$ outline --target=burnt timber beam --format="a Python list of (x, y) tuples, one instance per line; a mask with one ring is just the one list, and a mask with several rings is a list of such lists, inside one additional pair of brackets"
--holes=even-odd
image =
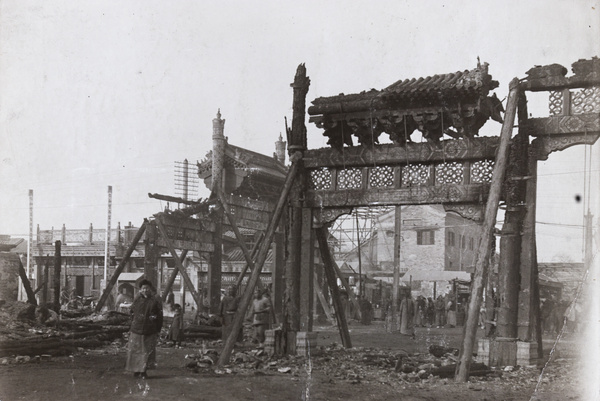
[(398, 205), (444, 203), (480, 203), (486, 199), (490, 184), (484, 184), (470, 184), (466, 185), (450, 184), (435, 186), (419, 186), (396, 189), (383, 189), (373, 190), (355, 189), (332, 191), (306, 191), (306, 206), (318, 208), (357, 207), (379, 205)]
[[(31, 284), (28, 278), (20, 258), (19, 260), (18, 274), (22, 282), (25, 291), (27, 296), (27, 302), (34, 305), (37, 305), (37, 300), (36, 302), (35, 294), (32, 289)], [(44, 287), (46, 284), (44, 281)]]
[(202, 307), (202, 303), (201, 299), (188, 275), (181, 261), (179, 256), (177, 254), (174, 246), (170, 239), (168, 238), (165, 227), (159, 217), (155, 219), (159, 232), (164, 236), (166, 243), (167, 247), (176, 263), (176, 265), (184, 280), (185, 285), (187, 286), (191, 293), (197, 305), (198, 311)]
[(151, 198), (165, 201), (178, 203), (192, 206), (193, 205), (198, 205), (198, 202), (184, 199), (183, 198), (166, 195), (158, 194), (154, 193), (148, 193), (149, 198)]
[(435, 162), (445, 162), (484, 159), (494, 159), (498, 146), (499, 141), (498, 137), (479, 137), (470, 139), (448, 140), (437, 142), (409, 143), (405, 146), (400, 146), (393, 144), (384, 144), (371, 147), (363, 146), (344, 147), (343, 149), (326, 148), (306, 150), (304, 154), (304, 164), (307, 169), (326, 167), (362, 167), (378, 165), (404, 165), (412, 163)]
[[(162, 302), (165, 302), (169, 292), (170, 292), (173, 285), (176, 277), (179, 271), (178, 265), (176, 264), (170, 276), (169, 277), (164, 289), (162, 296)], [(182, 264), (187, 255), (188, 251), (187, 249), (184, 249), (181, 254), (180, 257), (180, 261)]]

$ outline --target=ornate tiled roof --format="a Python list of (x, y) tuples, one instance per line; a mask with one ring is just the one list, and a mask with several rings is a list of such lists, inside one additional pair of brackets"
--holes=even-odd
[[(227, 191), (233, 193), (252, 198), (260, 198), (278, 195), (279, 191), (285, 180), (287, 169), (284, 165), (273, 157), (269, 156), (227, 143), (225, 147), (225, 156), (224, 160), (225, 170), (229, 170), (233, 172), (237, 178), (234, 183), (230, 178), (226, 184), (227, 186)], [(198, 163), (198, 174), (200, 178), (205, 180), (212, 175), (212, 150), (204, 160)]]
[(498, 86), (498, 82), (493, 80), (488, 71), (488, 64), (485, 63), (472, 70), (459, 71), (452, 73), (435, 75), (426, 77), (400, 80), (381, 90), (373, 89), (356, 94), (341, 94), (336, 96), (316, 98), (312, 103), (314, 105), (308, 108), (309, 115), (316, 115), (320, 114), (365, 111), (385, 107), (390, 103), (411, 103), (412, 107), (440, 104), (442, 99), (445, 101), (464, 98), (470, 100), (480, 97), (486, 96), (488, 92)]
[(495, 95), (488, 96), (490, 91), (498, 86), (498, 82), (493, 80), (488, 71), (488, 63), (478, 64), (475, 69), (425, 77), (400, 80), (381, 90), (373, 89), (356, 94), (321, 97), (314, 100), (308, 110), (310, 117), (309, 121), (324, 129), (323, 135), (329, 138), (327, 143), (333, 147), (354, 146), (354, 138), (358, 139), (359, 144), (369, 146), (379, 143), (379, 135), (385, 132), (394, 143), (404, 145), (412, 141), (410, 135), (418, 129), (426, 140), (434, 142), (441, 140), (444, 135), (454, 138), (471, 137), (478, 135), (479, 130), (490, 117), (501, 123), (503, 108), (501, 102)]

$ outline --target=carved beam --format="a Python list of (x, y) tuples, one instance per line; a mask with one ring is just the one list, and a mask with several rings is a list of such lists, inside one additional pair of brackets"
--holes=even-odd
[(593, 132), (593, 133), (574, 135), (570, 134), (562, 135), (545, 136), (534, 139), (531, 144), (531, 155), (538, 160), (547, 160), (550, 153), (563, 150), (575, 145), (585, 144), (592, 145), (595, 143), (600, 136), (600, 132)]
[(600, 133), (600, 115), (597, 113), (590, 113), (584, 114), (564, 116), (555, 116), (543, 118), (534, 118), (527, 120), (527, 125), (531, 136), (537, 137), (549, 135), (579, 134), (586, 133)]
[(388, 144), (371, 147), (358, 146), (352, 147), (346, 147), (342, 149), (325, 148), (304, 151), (304, 164), (306, 168), (333, 167), (359, 167), (379, 165), (383, 164), (388, 165), (427, 162), (443, 162), (476, 159), (494, 159), (499, 141), (499, 137), (481, 137), (469, 139), (440, 141), (436, 143), (425, 142), (421, 143), (410, 143), (403, 147), (392, 144)]
[(351, 214), (353, 209), (351, 208), (334, 208), (326, 209), (322, 208), (318, 208), (313, 210), (313, 226), (314, 228), (325, 226), (335, 221), (339, 216), (346, 214)]
[(443, 207), (446, 212), (453, 212), (459, 215), (464, 218), (477, 222), (481, 222), (483, 219), (484, 208), (483, 204), (444, 204)]
[(447, 203), (479, 203), (486, 199), (490, 184), (470, 184), (466, 185), (452, 184), (435, 186), (420, 186), (397, 189), (380, 189), (376, 191), (357, 190), (353, 189), (333, 191), (306, 191), (306, 206), (314, 208), (353, 207), (380, 205), (380, 206), (391, 205)]

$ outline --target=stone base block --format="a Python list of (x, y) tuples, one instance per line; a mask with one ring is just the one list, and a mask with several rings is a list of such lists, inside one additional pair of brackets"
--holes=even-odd
[(476, 362), (483, 363), (491, 367), (513, 366), (517, 365), (524, 366), (530, 366), (534, 365), (538, 362), (537, 347), (537, 342), (526, 342), (511, 338), (495, 338), (493, 339), (486, 338), (478, 340), (477, 355), (475, 359)]
[(537, 346), (537, 342), (533, 342), (517, 341), (517, 353), (516, 357), (517, 361), (517, 365), (524, 366), (533, 366), (537, 364), (539, 360)]
[(317, 332), (296, 332), (296, 355), (303, 356), (316, 355), (318, 350), (317, 345)]

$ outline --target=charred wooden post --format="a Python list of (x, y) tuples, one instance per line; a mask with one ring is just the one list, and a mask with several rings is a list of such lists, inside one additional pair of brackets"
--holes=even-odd
[(157, 288), (157, 278), (158, 280), (157, 265), (158, 259), (160, 252), (160, 247), (156, 244), (158, 232), (157, 231), (156, 222), (148, 222), (146, 230), (146, 234), (144, 243), (145, 247), (144, 260), (144, 275), (146, 279), (150, 281), (155, 288)]
[(266, 231), (264, 239), (259, 249), (256, 260), (255, 268), (252, 272), (247, 285), (242, 296), (238, 309), (235, 313), (230, 334), (226, 340), (222, 351), (216, 366), (221, 367), (228, 362), (235, 343), (237, 338), (237, 334), (241, 328), (244, 319), (257, 284), (273, 238), (285, 205), (289, 197), (291, 188), (298, 171), (298, 162), (302, 156), (300, 152), (291, 156), (292, 164), (289, 171), (280, 196)]
[(390, 325), (389, 330), (394, 331), (399, 326), (398, 317), (398, 310), (399, 304), (398, 295), (400, 258), (401, 236), (401, 206), (395, 206), (395, 213), (394, 250), (393, 259), (394, 263), (393, 272), (392, 301)]
[(346, 348), (352, 348), (352, 344), (344, 311), (341, 300), (333, 266), (334, 263), (329, 248), (327, 241), (328, 231), (325, 227), (320, 227), (315, 229), (320, 251), (323, 261), (324, 269), (332, 296), (333, 304), (335, 309), (335, 313), (339, 331), (343, 346)]
[[(209, 309), (211, 313), (217, 313), (219, 307), (221, 295), (222, 263), (222, 244), (223, 222), (223, 208), (215, 210), (215, 230), (213, 238), (214, 246), (214, 252), (211, 252), (207, 275), (207, 295), (209, 302)], [(224, 134), (224, 129), (225, 119), (221, 119), (221, 114), (219, 110), (215, 119), (213, 119), (213, 133), (212, 137), (213, 143), (212, 157), (211, 194), (211, 198), (218, 198), (218, 193), (223, 190), (224, 172), (224, 165), (226, 142)], [(201, 304), (197, 305), (200, 309)]]
[[(536, 212), (537, 174), (537, 161), (530, 153), (528, 163), (528, 167), (526, 187), (526, 209), (523, 221), (522, 234), (520, 267), (521, 275), (521, 292), (519, 300), (518, 325), (518, 339), (525, 341), (534, 341), (538, 342), (538, 347), (542, 346), (541, 337), (541, 328), (538, 279), (535, 226)], [(538, 357), (542, 357), (543, 353), (538, 349)]]
[[(23, 287), (27, 295), (27, 302), (34, 305), (38, 305), (36, 300), (35, 295), (32, 289), (31, 284), (28, 278), (25, 270), (23, 266), (20, 257), (19, 260), (19, 269), (18, 273), (20, 277), (23, 284)], [(60, 306), (60, 300), (59, 302), (59, 308)]]
[(53, 284), (54, 294), (53, 305), (53, 309), (58, 313), (60, 310), (60, 285), (61, 263), (62, 265), (61, 256), (61, 241), (56, 241), (55, 244), (54, 269)]
[(47, 255), (46, 260), (44, 266), (42, 282), (41, 286), (40, 304), (42, 305), (46, 305), (48, 301), (48, 288), (49, 274), (50, 262), (49, 255)]
[[(524, 167), (522, 173), (520, 183), (521, 200), (524, 207), (520, 229), (521, 235), (519, 266), (520, 275), (517, 326), (517, 337), (522, 341), (536, 341), (534, 329), (535, 315), (535, 306), (537, 302), (539, 310), (539, 298), (536, 303), (535, 288), (538, 278), (534, 268), (537, 264), (536, 254), (535, 231), (536, 205), (537, 179), (537, 161), (532, 153), (528, 143), (524, 143), (525, 150), (522, 150)], [(520, 100), (518, 113), (519, 121), (519, 135), (529, 136), (529, 132), (526, 128), (528, 116), (525, 94), (523, 93)]]
[[(271, 296), (274, 312), (278, 322), (283, 322), (283, 316), (284, 283), (285, 255), (285, 250), (284, 235), (279, 228), (275, 235), (273, 246), (274, 263), (272, 270), (272, 298)], [(282, 225), (280, 224), (280, 229)]]
[(145, 218), (143, 223), (138, 230), (130, 245), (128, 247), (122, 259), (119, 263), (115, 271), (108, 282), (105, 289), (98, 302), (95, 308), (96, 313), (97, 312), (101, 311), (109, 296), (114, 286), (117, 282), (120, 275), (128, 262), (131, 255), (135, 249), (141, 238), (145, 232), (148, 225), (148, 220)]
[[(288, 217), (288, 251), (286, 263), (286, 297), (285, 301), (286, 319), (284, 326), (284, 332), (287, 338), (288, 352), (292, 352), (295, 345), (295, 332), (301, 330), (301, 298), (300, 289), (302, 273), (302, 210), (302, 202), (306, 188), (306, 173), (303, 160), (301, 159), (295, 162), (298, 173), (295, 179), (290, 195), (290, 207)], [(302, 63), (297, 69), (294, 81), (291, 85), (293, 89), (293, 108), (292, 127), (287, 133), (288, 151), (290, 156), (298, 152), (302, 155), (307, 147), (307, 142), (305, 120), (306, 95), (311, 81), (306, 75), (306, 68)], [(312, 277), (310, 281), (312, 287)]]
[[(520, 291), (520, 272), (521, 232), (525, 199), (524, 178), (527, 173), (527, 161), (528, 133), (520, 127), (524, 124), (519, 124), (519, 133), (513, 138), (509, 152), (504, 189), (506, 209), (500, 242), (499, 279), (500, 306), (498, 314), (497, 333), (499, 337), (517, 340), (517, 326)], [(519, 123), (527, 118), (526, 99), (521, 92), (518, 102)], [(527, 285), (527, 290), (531, 286)], [(506, 363), (512, 365), (515, 363)]]
[(301, 268), (300, 277), (300, 331), (309, 332), (313, 330), (314, 287), (314, 249), (315, 239), (313, 234), (312, 221), (312, 209), (308, 208), (302, 208), (302, 230), (301, 247), (300, 264)]
[(490, 241), (495, 223), (505, 174), (511, 135), (515, 118), (519, 93), (518, 78), (511, 81), (505, 116), (500, 137), (500, 142), (493, 171), (492, 178), (483, 223), (481, 229), (481, 242), (478, 249), (468, 310), (476, 312), (467, 314), (465, 326), (465, 332), (456, 369), (456, 381), (464, 383), (468, 380), (473, 351), (475, 343), (478, 320), (478, 311), (480, 310), (484, 284), (487, 274), (490, 251)]

